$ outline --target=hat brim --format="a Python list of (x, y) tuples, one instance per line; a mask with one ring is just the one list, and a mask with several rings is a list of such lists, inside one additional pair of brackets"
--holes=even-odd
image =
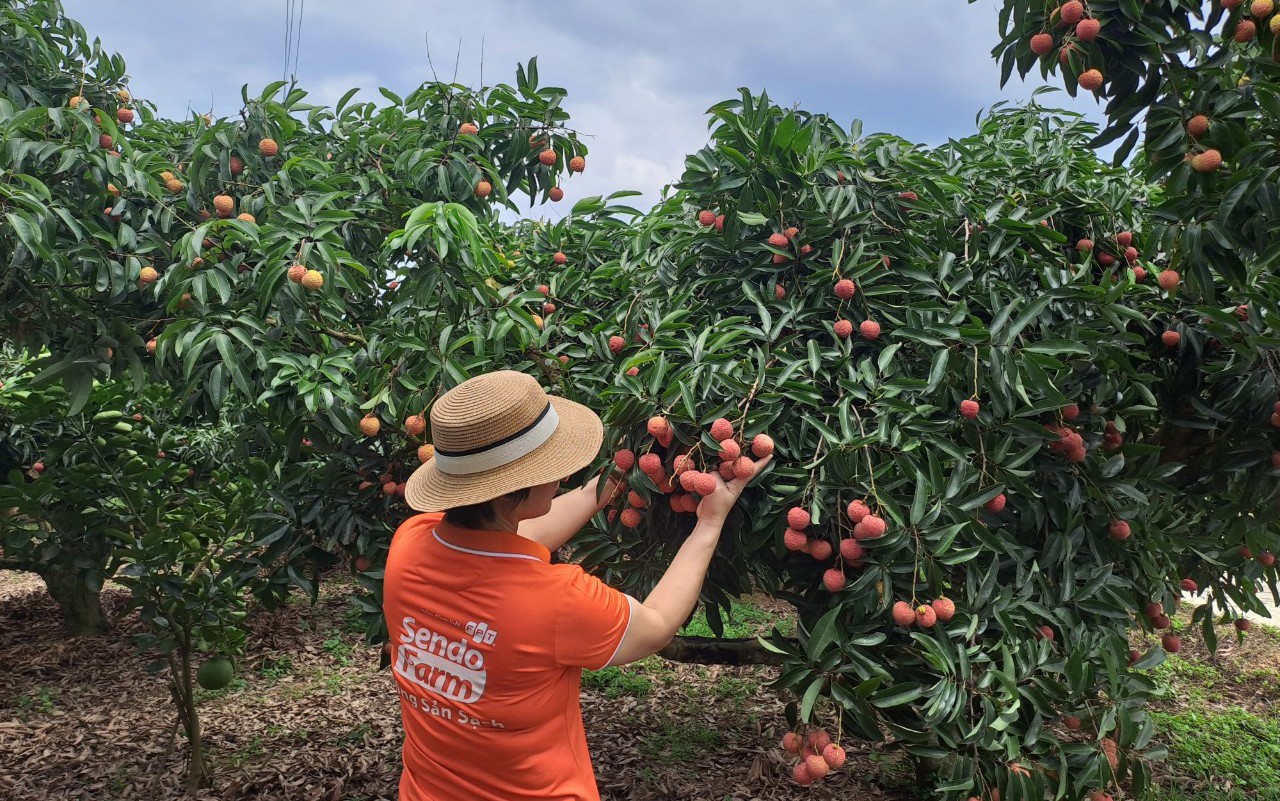
[(603, 439), (603, 425), (597, 414), (585, 406), (553, 395), (549, 400), (559, 417), (557, 428), (547, 441), (529, 453), (506, 465), (479, 473), (458, 476), (444, 473), (436, 467), (436, 459), (432, 458), (415, 470), (408, 480), (405, 490), (405, 501), (413, 509), (423, 512), (436, 512), (488, 501), (510, 492), (559, 480), (589, 465), (598, 456)]

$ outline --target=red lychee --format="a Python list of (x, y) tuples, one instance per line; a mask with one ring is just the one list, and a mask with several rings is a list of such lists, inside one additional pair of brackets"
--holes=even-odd
[(785, 287), (781, 284), (776, 284), (774, 293), (776, 299), (780, 300), (785, 298), (786, 294)]
[(991, 499), (984, 505), (987, 510), (994, 513), (998, 513), (1004, 510), (1007, 501), (1006, 497), (1002, 492)]
[(734, 435), (733, 427), (729, 420), (722, 417), (713, 421), (710, 427), (709, 432), (712, 439), (721, 442), (732, 439)]
[(719, 443), (720, 451), (719, 457), (722, 462), (732, 462), (741, 457), (741, 448), (735, 440), (731, 439), (725, 439)]
[(921, 605), (915, 609), (916, 624), (923, 628), (932, 628), (937, 622), (937, 615), (935, 611), (931, 606), (925, 605)]
[(1186, 125), (1186, 132), (1193, 138), (1202, 138), (1207, 134), (1210, 126), (1209, 118), (1205, 115), (1201, 114), (1197, 114), (1189, 119)]
[(380, 430), (380, 421), (376, 416), (370, 415), (366, 415), (359, 421), (359, 429), (365, 436), (369, 437), (376, 436)]
[(767, 242), (769, 245), (780, 248), (788, 246), (788, 239), (783, 233), (774, 233), (768, 237)]
[(635, 465), (636, 459), (634, 452), (629, 449), (620, 449), (615, 452), (613, 457), (615, 465), (619, 470), (628, 471)]
[(614, 335), (609, 338), (608, 343), (609, 350), (615, 355), (620, 353), (625, 349), (626, 343), (625, 339), (622, 336)]
[(538, 159), (541, 164), (548, 166), (554, 165), (557, 160), (557, 155), (555, 151), (549, 148), (542, 150), (539, 154)]
[(904, 627), (908, 627), (914, 623), (916, 618), (915, 611), (910, 604), (904, 601), (897, 601), (892, 608), (892, 616), (895, 623), (900, 626)]
[(738, 479), (748, 480), (755, 475), (755, 464), (750, 458), (743, 456), (733, 462), (734, 475)]
[(1084, 7), (1081, 0), (1069, 0), (1059, 8), (1060, 23), (1065, 26), (1071, 26), (1076, 24), (1083, 18), (1084, 12)]
[(813, 784), (815, 780), (810, 774), (806, 761), (800, 761), (792, 768), (792, 776), (794, 781), (801, 786), (809, 786)]
[(833, 743), (829, 743), (826, 747), (822, 749), (822, 757), (831, 769), (838, 770), (845, 764), (847, 756), (843, 748)]
[(575, 156), (570, 159), (568, 165), (570, 172), (580, 173), (585, 170), (585, 158), (581, 156)]
[(870, 340), (878, 339), (881, 333), (881, 327), (878, 322), (871, 320), (865, 320), (860, 323), (859, 328), (860, 335), (865, 339)]
[(567, 255), (560, 251), (558, 251), (553, 254), (553, 262), (557, 265), (563, 265), (567, 263)]
[(1180, 340), (1180, 333), (1172, 330), (1168, 330), (1162, 333), (1161, 338), (1162, 342), (1166, 348), (1172, 349), (1178, 347)]
[(960, 413), (963, 418), (971, 420), (978, 416), (980, 409), (978, 402), (971, 399), (965, 399), (960, 404)]
[(1122, 247), (1128, 247), (1132, 244), (1133, 238), (1132, 232), (1126, 231), (1118, 232), (1115, 238), (1118, 245)]
[(1187, 578), (1183, 578), (1180, 583), (1181, 589), (1186, 592), (1193, 593), (1198, 592), (1198, 585), (1193, 579)]
[(475, 124), (468, 122), (464, 122), (459, 127), (458, 131), (460, 135), (478, 135), (479, 129)]
[(557, 306), (553, 303), (546, 302), (548, 303), (544, 303), (542, 308), (545, 315), (549, 315), (553, 313), (557, 310)]
[(847, 508), (847, 515), (852, 523), (856, 523), (860, 522), (870, 514), (870, 509), (864, 501), (860, 500), (852, 500)]
[(846, 538), (841, 541), (839, 547), (839, 552), (842, 558), (847, 562), (857, 562), (864, 558), (866, 551), (856, 539), (850, 538)]
[(421, 435), (425, 431), (427, 423), (425, 417), (421, 415), (411, 415), (404, 420), (404, 428), (407, 433), (413, 436)]
[(1080, 718), (1073, 716), (1067, 716), (1063, 718), (1063, 726), (1069, 730), (1075, 731), (1080, 729), (1082, 724)]
[(719, 232), (723, 231), (725, 223), (725, 215), (721, 214), (722, 215), (717, 215), (714, 221), (714, 226), (716, 231)]
[(847, 300), (853, 298), (856, 292), (856, 285), (851, 279), (841, 279), (835, 284), (834, 293), (838, 298)]
[(795, 732), (788, 732), (782, 737), (781, 746), (786, 753), (794, 755), (799, 754), (803, 741), (799, 734)]
[(800, 552), (807, 551), (808, 539), (805, 533), (789, 528), (785, 530), (783, 540), (784, 546), (787, 550)]
[(791, 528), (798, 530), (803, 530), (809, 526), (811, 522), (810, 514), (804, 509), (800, 507), (793, 507), (787, 511), (786, 519), (788, 524)]
[(1180, 274), (1176, 271), (1171, 269), (1167, 269), (1160, 272), (1157, 277), (1157, 282), (1160, 287), (1166, 291), (1172, 291), (1178, 287), (1180, 283)]
[(620, 513), (620, 520), (623, 526), (630, 528), (635, 528), (640, 524), (641, 520), (640, 512), (635, 509), (629, 507)]
[(1222, 157), (1220, 152), (1215, 149), (1208, 149), (1203, 152), (1196, 155), (1191, 158), (1191, 166), (1194, 171), (1201, 172), (1213, 172), (1219, 169), (1222, 164)]
[(1055, 638), (1055, 634), (1052, 628), (1047, 625), (1042, 625), (1038, 627), (1038, 637), (1049, 641), (1053, 642)]
[(553, 186), (548, 189), (548, 197), (553, 202), (558, 202), (563, 199), (564, 195), (563, 189), (557, 186)]
[(134, 113), (132, 109), (128, 108), (119, 108), (116, 114), (118, 123), (123, 124), (128, 124), (133, 122), (134, 118)]
[(1135, 266), (1132, 271), (1136, 282), (1143, 282), (1147, 276), (1147, 272), (1146, 269), (1140, 266)]
[(773, 439), (766, 434), (758, 434), (753, 438), (751, 446), (752, 453), (758, 458), (762, 458), (773, 453), (775, 446)]
[(1127, 540), (1131, 535), (1131, 531), (1129, 523), (1123, 520), (1114, 520), (1109, 527), (1109, 533), (1112, 538), (1118, 540)]
[(1080, 20), (1076, 25), (1075, 30), (1075, 36), (1082, 41), (1090, 42), (1096, 39), (1099, 34), (1101, 27), (1101, 23), (1096, 19), (1089, 18)]
[(490, 195), (492, 191), (492, 185), (487, 181), (481, 180), (476, 183), (474, 190), (475, 197), (484, 198)]
[(859, 539), (868, 539), (877, 538), (883, 535), (887, 528), (886, 522), (880, 517), (876, 515), (867, 515), (862, 521), (855, 525), (853, 532), (855, 537)]
[(1079, 86), (1088, 91), (1095, 91), (1102, 87), (1104, 81), (1104, 77), (1100, 70), (1095, 68), (1087, 70), (1079, 75), (1077, 81)]
[(938, 620), (944, 623), (948, 622), (954, 617), (955, 611), (955, 603), (950, 599), (945, 597), (934, 600), (931, 605), (937, 616)]
[(810, 542), (808, 546), (808, 552), (815, 560), (824, 561), (832, 557), (834, 549), (830, 542), (824, 539), (815, 539)]
[(1169, 653), (1177, 653), (1181, 650), (1182, 644), (1181, 639), (1178, 635), (1172, 634), (1164, 634), (1161, 639), (1162, 648)]
[(700, 472), (696, 474), (696, 478), (694, 482), (694, 491), (700, 495), (706, 497), (714, 493), (717, 489), (719, 485), (714, 475)]
[(844, 588), (846, 582), (842, 571), (836, 568), (831, 568), (824, 572), (823, 577), (823, 583), (825, 588), (830, 592), (834, 593), (838, 592)]
[(1076, 248), (1082, 252), (1088, 252), (1092, 250), (1094, 246), (1092, 239), (1083, 238), (1077, 241)]
[(261, 156), (268, 158), (276, 156), (278, 152), (278, 144), (272, 138), (265, 138), (259, 141), (259, 151)]
[(1235, 620), (1234, 625), (1237, 630), (1243, 632), (1250, 631), (1252, 624), (1250, 620), (1242, 617)]
[(714, 211), (704, 209), (698, 213), (698, 223), (705, 227), (711, 227), (715, 225), (716, 219), (716, 215)]
[(1276, 563), (1277, 557), (1271, 551), (1265, 551), (1258, 556), (1258, 561), (1263, 567), (1268, 568), (1273, 567)]
[(1047, 33), (1040, 33), (1031, 37), (1030, 44), (1031, 49), (1037, 56), (1044, 56), (1052, 50), (1054, 45), (1054, 39), (1052, 35)]
[(1232, 37), (1235, 42), (1244, 43), (1251, 41), (1256, 37), (1257, 29), (1256, 24), (1251, 20), (1244, 19), (1238, 22)]
[(847, 320), (842, 319), (835, 322), (833, 329), (834, 332), (837, 337), (843, 339), (847, 338), (852, 334), (853, 328), (853, 324)]
[(648, 453), (641, 456), (637, 462), (642, 472), (651, 477), (663, 470), (661, 458), (656, 454), (652, 453)]

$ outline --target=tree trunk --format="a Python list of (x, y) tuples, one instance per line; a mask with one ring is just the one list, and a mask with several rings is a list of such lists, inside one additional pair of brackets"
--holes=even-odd
[[(78, 567), (70, 559), (32, 566), (44, 580), (48, 591), (60, 608), (63, 626), (72, 635), (99, 635), (106, 632), (108, 623), (101, 605), (99, 592), (90, 588), (88, 580), (94, 571)], [(96, 572), (101, 575), (101, 567)]]
[(676, 637), (657, 654), (662, 657), (677, 662), (700, 664), (742, 665), (755, 664), (782, 664), (783, 656), (768, 650), (761, 646), (755, 638), (723, 639), (700, 637)]

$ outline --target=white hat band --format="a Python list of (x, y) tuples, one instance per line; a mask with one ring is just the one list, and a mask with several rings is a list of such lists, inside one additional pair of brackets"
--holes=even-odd
[(549, 402), (542, 415), (529, 427), (508, 438), (476, 450), (458, 453), (436, 450), (434, 457), (437, 469), (446, 474), (458, 476), (485, 472), (511, 463), (527, 455), (550, 439), (558, 427), (559, 417), (553, 406)]

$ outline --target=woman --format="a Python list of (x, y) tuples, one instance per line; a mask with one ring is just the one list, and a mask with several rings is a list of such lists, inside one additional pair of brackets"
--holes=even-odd
[(579, 708), (580, 670), (629, 663), (653, 654), (669, 642), (693, 610), (725, 519), (747, 482), (723, 482), (698, 505), (698, 522), (656, 587), (643, 602), (608, 587), (573, 564), (550, 564), (550, 555), (623, 490), (620, 477), (610, 477), (602, 495), (596, 478), (582, 488), (556, 496), (561, 480), (593, 462), (604, 438), (601, 420), (585, 406), (545, 394), (535, 378), (503, 370), (468, 380), (438, 399), (430, 412), (435, 455), (408, 480), (406, 502), (423, 513), (404, 522), (393, 538), (385, 570), (384, 610), (391, 638), (392, 664), (406, 733), (400, 791), (402, 801), (599, 799)]

